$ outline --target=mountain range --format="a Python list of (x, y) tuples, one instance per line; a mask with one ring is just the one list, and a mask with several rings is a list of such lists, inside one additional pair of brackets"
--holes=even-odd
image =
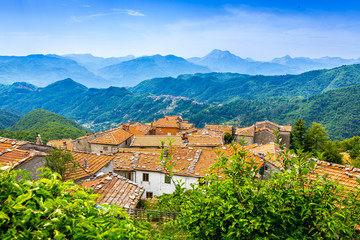
[(95, 88), (89, 88), (71, 79), (60, 80), (45, 87), (39, 87), (26, 83), (15, 83), (11, 85), (0, 85), (0, 109), (17, 113), (24, 114), (34, 109), (42, 108), (67, 117), (86, 127), (96, 131), (107, 129), (111, 125), (115, 126), (120, 123), (137, 121), (144, 122), (151, 122), (155, 118), (160, 118), (165, 114), (172, 115), (179, 114), (188, 119), (199, 127), (203, 127), (205, 123), (212, 124), (220, 124), (224, 123), (245, 126), (252, 125), (255, 121), (270, 120), (280, 124), (289, 124), (294, 120), (302, 117), (308, 122), (316, 121), (324, 124), (328, 129), (332, 139), (342, 139), (360, 134), (360, 123), (358, 119), (360, 112), (360, 65), (350, 65), (327, 70), (316, 70), (297, 75), (271, 76), (257, 76), (229, 73), (186, 74), (176, 78), (158, 78), (142, 82), (133, 88), (127, 89), (123, 87)]
[(228, 72), (253, 75), (274, 75), (297, 74), (310, 70), (330, 68), (358, 63), (360, 63), (360, 59), (347, 59), (328, 57), (314, 59), (308, 58), (293, 58), (286, 56), (268, 61), (256, 61), (249, 58), (241, 58), (227, 51), (215, 50), (203, 57), (197, 57), (186, 59), (172, 55), (163, 56), (159, 55), (136, 57), (132, 56), (105, 58), (99, 57), (95, 57), (90, 54), (70, 54), (61, 56), (52, 54), (46, 55), (41, 54), (24, 56), (0, 56), (0, 84), (10, 84), (16, 82), (26, 82), (40, 87), (44, 87), (50, 84), (63, 79), (70, 78), (82, 84), (87, 87), (104, 88), (111, 86), (122, 87), (120, 86), (132, 87), (144, 80), (153, 78), (166, 77), (176, 77), (183, 74), (205, 73), (216, 72)]

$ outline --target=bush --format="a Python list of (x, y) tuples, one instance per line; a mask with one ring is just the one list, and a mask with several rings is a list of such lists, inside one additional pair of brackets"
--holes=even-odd
[(198, 186), (192, 191), (197, 191), (198, 195), (191, 195), (181, 206), (181, 214), (178, 219), (180, 227), (186, 228), (190, 239), (340, 239), (349, 239), (358, 238), (355, 228), (360, 216), (360, 203), (358, 199), (359, 191), (346, 191), (336, 183), (319, 176), (314, 181), (306, 176), (315, 169), (315, 162), (310, 161), (308, 155), (301, 153), (296, 157), (292, 151), (283, 152), (279, 159), (283, 165), (283, 169), (273, 173), (268, 181), (260, 180), (255, 177), (257, 173), (256, 165), (250, 155), (245, 150), (234, 148), (235, 155), (228, 157), (220, 156), (213, 169), (224, 169), (221, 174), (223, 180), (219, 180), (218, 173), (210, 175), (207, 179), (211, 184)]
[[(128, 217), (126, 212), (117, 206), (112, 206), (102, 205), (99, 208), (94, 199), (99, 196), (91, 193), (89, 193), (77, 186), (72, 181), (62, 182), (58, 174), (47, 171), (44, 172), (41, 179), (37, 181), (32, 181), (26, 172), (14, 171), (6, 171), (0, 170), (0, 235), (2, 239), (146, 239), (149, 231), (136, 228)], [(21, 180), (17, 181), (15, 179), (18, 174), (22, 175)]]

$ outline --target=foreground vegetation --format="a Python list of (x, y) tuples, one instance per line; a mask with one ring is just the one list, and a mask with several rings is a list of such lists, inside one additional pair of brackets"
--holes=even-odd
[[(1, 239), (148, 239), (149, 231), (141, 227), (135, 227), (134, 223), (129, 219), (126, 212), (117, 206), (97, 205), (94, 199), (98, 196), (87, 192), (80, 188), (70, 181), (66, 182), (62, 182), (58, 174), (46, 171), (42, 174), (42, 178), (36, 182), (31, 180), (27, 173), (16, 171), (6, 171), (0, 170), (0, 233)], [(16, 181), (17, 176), (22, 176), (22, 180)]]
[[(227, 157), (220, 154), (217, 163), (213, 166), (209, 176), (204, 179), (209, 184), (199, 184), (191, 190), (185, 190), (179, 182), (174, 194), (161, 196), (158, 205), (160, 209), (169, 210), (175, 208), (181, 212), (177, 222), (179, 229), (186, 229), (189, 239), (342, 239), (358, 239), (356, 228), (360, 218), (360, 211), (359, 190), (348, 191), (338, 184), (324, 177), (317, 176), (314, 170), (316, 163), (307, 155), (300, 151), (298, 157), (295, 157), (294, 152), (289, 150), (282, 153), (278, 159), (284, 168), (276, 170), (267, 181), (261, 180), (256, 177), (257, 167), (250, 155), (245, 151), (234, 146), (235, 155)], [(316, 178), (308, 178), (310, 173)]]

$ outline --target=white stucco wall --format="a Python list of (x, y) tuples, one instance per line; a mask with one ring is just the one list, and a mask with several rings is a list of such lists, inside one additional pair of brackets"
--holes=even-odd
[[(162, 195), (164, 193), (171, 194), (175, 190), (175, 186), (172, 182), (169, 184), (165, 183), (165, 175), (166, 174), (157, 172), (139, 171), (135, 171), (134, 176), (135, 174), (133, 181), (140, 184), (145, 188), (145, 192), (142, 197), (142, 198), (146, 198), (146, 192), (152, 192), (154, 197)], [(185, 183), (184, 187), (188, 189), (191, 189), (191, 184), (195, 184), (198, 183), (198, 178), (194, 177), (180, 176), (174, 176), (173, 179), (174, 181), (181, 180)], [(144, 181), (143, 180), (143, 173), (148, 173), (149, 175), (149, 180), (148, 182)]]

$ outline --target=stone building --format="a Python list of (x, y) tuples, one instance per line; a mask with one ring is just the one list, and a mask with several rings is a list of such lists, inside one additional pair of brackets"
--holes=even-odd
[(267, 144), (276, 141), (276, 136), (274, 130), (278, 132), (282, 139), (280, 143), (284, 145), (286, 148), (290, 148), (290, 135), (292, 128), (291, 126), (285, 126), (279, 125), (269, 121), (264, 121), (262, 122), (258, 122), (254, 125), (249, 127), (241, 128), (237, 128), (235, 132), (235, 141), (238, 142), (243, 138), (247, 143), (247, 145), (256, 144), (254, 143), (261, 144)]

